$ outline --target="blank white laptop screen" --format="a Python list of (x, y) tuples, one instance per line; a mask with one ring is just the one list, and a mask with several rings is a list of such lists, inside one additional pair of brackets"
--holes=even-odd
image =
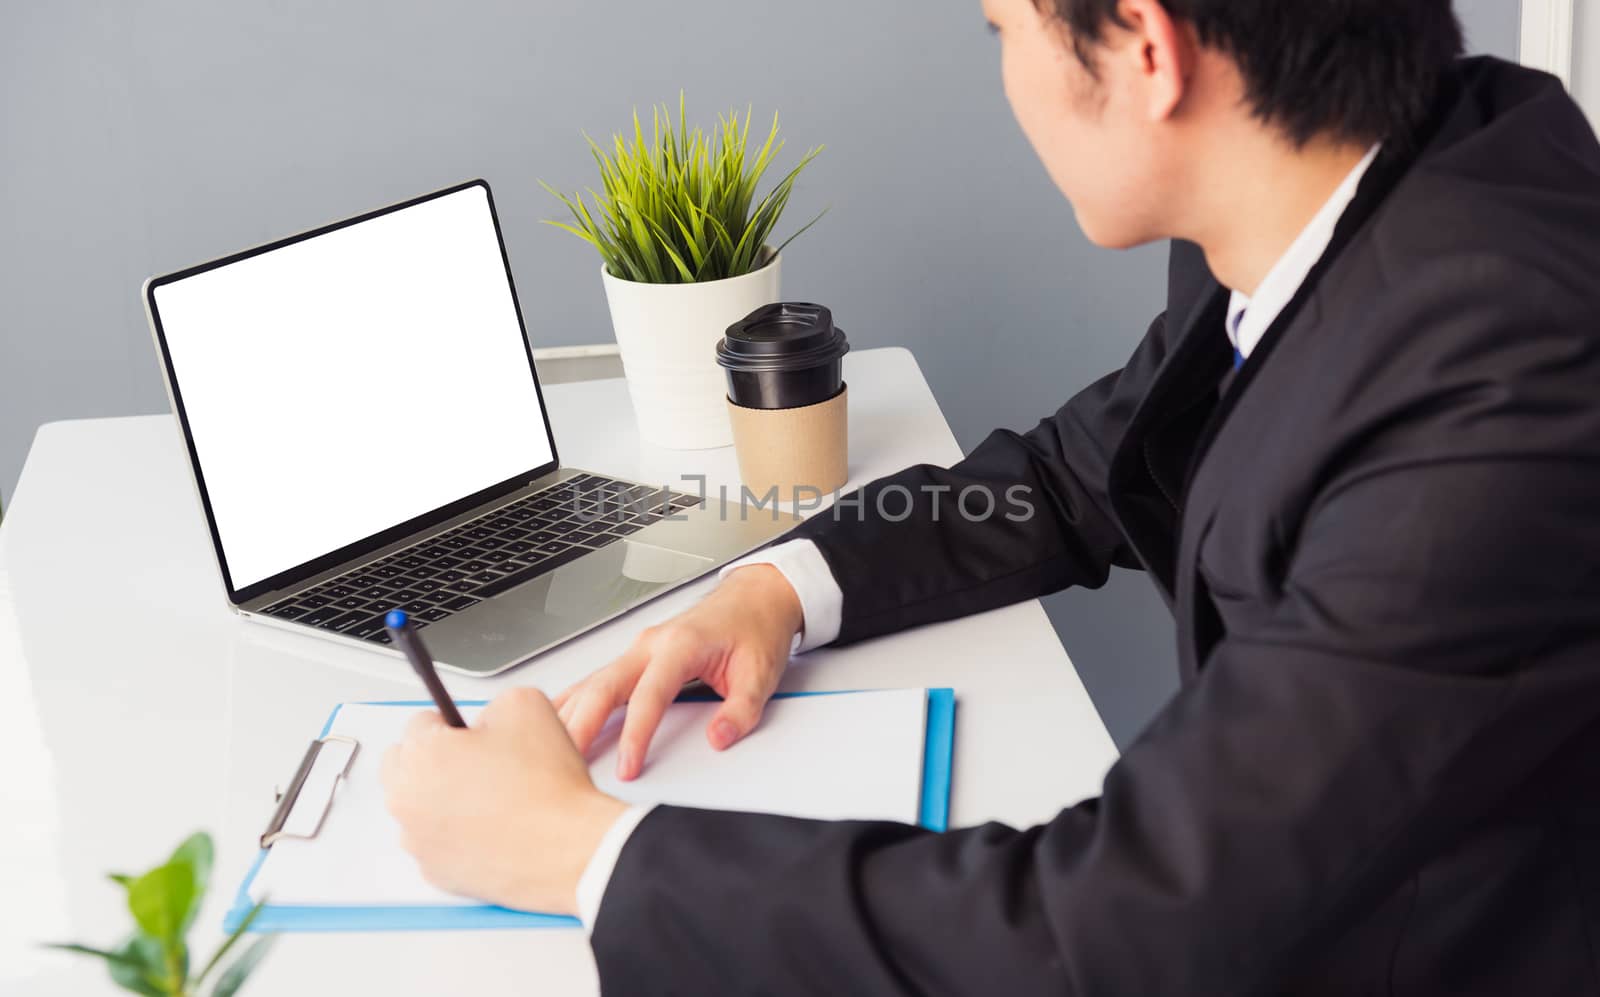
[(154, 288), (152, 293), (234, 589), (239, 590), (551, 462), (552, 451), (485, 188), (472, 187)]

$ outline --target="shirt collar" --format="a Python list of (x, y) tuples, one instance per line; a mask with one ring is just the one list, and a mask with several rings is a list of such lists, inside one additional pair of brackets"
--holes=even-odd
[(1248, 357), (1277, 318), (1298, 292), (1310, 272), (1328, 249), (1339, 221), (1355, 197), (1361, 182), (1381, 149), (1381, 142), (1371, 148), (1263, 279), (1252, 297), (1234, 289), (1228, 306), (1226, 328), (1230, 340), (1242, 356)]

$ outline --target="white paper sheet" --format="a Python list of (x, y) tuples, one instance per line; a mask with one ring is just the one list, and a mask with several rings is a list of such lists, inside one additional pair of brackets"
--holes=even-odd
[[(759, 730), (727, 752), (714, 752), (703, 733), (718, 703), (679, 703), (670, 708), (652, 745), (644, 774), (632, 784), (615, 780), (615, 751), (621, 716), (614, 717), (591, 751), (591, 771), (599, 788), (628, 802), (655, 802), (826, 819), (876, 819), (915, 823), (919, 810), (926, 717), (926, 691), (921, 689), (790, 698), (771, 701)], [(474, 903), (430, 887), (400, 845), (398, 827), (385, 811), (379, 774), (383, 752), (400, 737), (413, 709), (351, 704), (341, 709), (330, 733), (355, 738), (361, 746), (315, 841), (286, 840), (275, 844), (251, 885), (250, 896), (277, 906), (460, 906)], [(312, 825), (323, 798), (304, 795), (289, 819), (293, 827)], [(325, 786), (332, 776), (319, 763), (307, 782)], [(324, 752), (327, 766), (343, 763), (343, 752)], [(480, 710), (463, 708), (463, 717), (472, 724)]]

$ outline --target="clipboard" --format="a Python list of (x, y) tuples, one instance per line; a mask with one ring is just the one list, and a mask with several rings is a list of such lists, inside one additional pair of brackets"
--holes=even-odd
[[(581, 928), (581, 923), (574, 917), (512, 910), (492, 905), (450, 906), (279, 906), (268, 902), (250, 924), (250, 933), (458, 930)], [(330, 734), (341, 707), (336, 707), (307, 751), (288, 786), (279, 796), (273, 814), (260, 838), (261, 848), (224, 919), (224, 931), (235, 932), (255, 907), (249, 890), (275, 843), (288, 838), (313, 840), (337, 804), (338, 789), (361, 747), (354, 739)], [(922, 778), (918, 807), (918, 826), (937, 832), (947, 831), (952, 773), (956, 701), (953, 689), (928, 689)], [(308, 834), (287, 830), (287, 823), (306, 787), (307, 779), (322, 751), (341, 749), (348, 755), (328, 790), (314, 828)], [(427, 701), (401, 701), (366, 704), (416, 709), (434, 705)], [(775, 699), (848, 694), (853, 691), (778, 694)], [(485, 701), (463, 701), (457, 704), (466, 708), (486, 705)], [(705, 701), (713, 696), (685, 696), (684, 701)]]

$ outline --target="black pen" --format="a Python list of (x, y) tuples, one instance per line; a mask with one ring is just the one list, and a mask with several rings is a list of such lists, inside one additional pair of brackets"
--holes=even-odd
[(394, 643), (400, 647), (446, 721), (452, 727), (463, 728), (467, 726), (439, 677), (433, 660), (423, 644), (419, 633), (410, 623), (408, 614), (402, 610), (390, 610), (385, 619), (386, 629)]

